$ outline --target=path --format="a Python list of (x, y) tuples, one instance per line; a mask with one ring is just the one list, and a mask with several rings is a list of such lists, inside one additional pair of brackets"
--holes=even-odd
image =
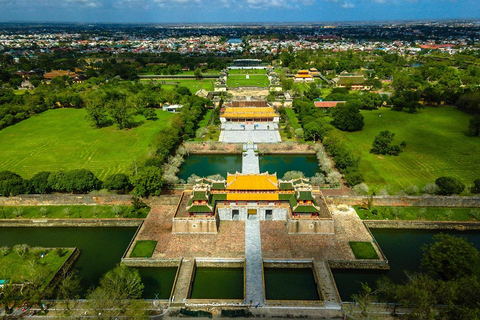
[(324, 300), (326, 305), (333, 306), (339, 306), (341, 301), (337, 291), (336, 285), (329, 267), (327, 265), (326, 260), (320, 261), (315, 261), (314, 264), (319, 280)]
[(250, 143), (246, 143), (248, 144), (244, 144), (244, 149), (247, 149), (246, 150), (242, 155), (242, 173), (244, 174), (248, 173), (249, 174), (256, 174), (260, 173), (259, 162), (259, 160), (258, 153), (254, 151), (257, 149), (257, 145)]
[(172, 306), (175, 307), (184, 306), (187, 298), (188, 293), (188, 289), (190, 285), (193, 267), (194, 263), (194, 259), (183, 259), (180, 268), (178, 275), (177, 282), (173, 293), (172, 300)]
[(263, 305), (264, 303), (264, 293), (262, 273), (262, 254), (259, 222), (256, 215), (251, 215), (245, 222), (245, 247), (246, 269), (246, 303), (254, 305), (258, 304)]

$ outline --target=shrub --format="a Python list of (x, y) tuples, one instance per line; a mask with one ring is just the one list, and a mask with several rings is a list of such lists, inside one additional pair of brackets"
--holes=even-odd
[(48, 179), (50, 175), (50, 172), (43, 171), (38, 173), (34, 175), (30, 181), (31, 189), (32, 192), (35, 193), (42, 194), (50, 192), (50, 188), (49, 184)]
[(326, 183), (326, 179), (325, 175), (320, 173), (316, 173), (313, 177), (310, 178), (310, 183), (315, 186), (320, 186)]
[(355, 194), (360, 195), (367, 195), (369, 193), (369, 189), (368, 185), (364, 183), (361, 183), (356, 185), (352, 188), (355, 193)]
[(384, 155), (397, 155), (401, 152), (400, 147), (395, 145), (391, 145), (393, 141), (395, 134), (387, 130), (383, 130), (374, 139), (370, 153)]
[(0, 257), (6, 256), (9, 253), (10, 249), (8, 247), (4, 246), (2, 247), (0, 247)]
[(439, 187), (438, 194), (445, 195), (459, 194), (464, 191), (465, 187), (465, 186), (462, 182), (455, 178), (451, 177), (441, 177), (435, 180), (435, 184)]
[(285, 173), (282, 179), (283, 180), (291, 180), (300, 178), (304, 178), (305, 177), (303, 172), (299, 171), (289, 171)]
[(156, 167), (143, 167), (138, 170), (138, 173), (131, 178), (131, 183), (135, 188), (137, 195), (147, 197), (151, 195), (160, 195), (162, 189), (163, 183), (163, 178), (161, 169)]
[(353, 168), (349, 168), (344, 176), (346, 181), (350, 186), (354, 186), (362, 183), (364, 180), (363, 174), (356, 168), (355, 167)]
[(428, 183), (423, 189), (422, 191), (425, 193), (430, 194), (434, 194), (438, 193), (439, 189), (439, 187), (434, 183)]
[(480, 179), (476, 179), (475, 181), (474, 179), (474, 187), (472, 188), (472, 192), (475, 193), (480, 193)]
[(132, 189), (132, 185), (131, 184), (128, 176), (124, 174), (118, 173), (120, 174), (115, 174), (108, 176), (105, 180), (103, 184), (103, 188), (104, 188), (111, 191), (115, 190), (116, 191), (128, 192)]
[(201, 177), (195, 174), (192, 174), (187, 180), (187, 184), (191, 184), (191, 185), (195, 184), (197, 180), (201, 179)]
[(405, 189), (404, 192), (408, 195), (415, 195), (419, 193), (419, 191), (420, 191), (418, 187), (414, 185), (411, 185)]
[(0, 195), (7, 197), (13, 195), (22, 194), (28, 192), (28, 182), (26, 181), (19, 175), (9, 171), (0, 171)]
[(26, 244), (18, 244), (13, 247), (13, 251), (19, 255), (21, 257), (23, 257), (29, 250), (29, 246)]

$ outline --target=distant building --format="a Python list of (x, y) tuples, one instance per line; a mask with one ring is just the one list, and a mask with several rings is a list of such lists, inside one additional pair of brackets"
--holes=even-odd
[(167, 104), (164, 104), (162, 108), (163, 111), (166, 111), (172, 113), (177, 113), (181, 111), (180, 109), (183, 108), (183, 105), (175, 104), (171, 105)]
[(315, 101), (314, 103), (315, 107), (320, 108), (330, 108), (335, 107), (340, 103), (346, 103), (346, 101)]
[(76, 78), (78, 75), (74, 72), (72, 72), (68, 70), (51, 70), (53, 71), (44, 74), (44, 79), (48, 81), (49, 81), (55, 78), (56, 77), (60, 77), (67, 76), (71, 78)]
[(299, 70), (297, 74), (294, 77), (294, 82), (313, 82), (314, 80), (313, 74), (312, 76), (309, 71), (310, 70)]
[(351, 90), (368, 90), (371, 88), (366, 86), (365, 85), (366, 79), (364, 75), (362, 74), (358, 74), (352, 73), (342, 72), (338, 77), (333, 79), (334, 85), (335, 87), (344, 88), (348, 88)]

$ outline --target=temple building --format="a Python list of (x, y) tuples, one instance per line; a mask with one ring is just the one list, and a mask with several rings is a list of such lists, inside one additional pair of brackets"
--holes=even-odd
[(294, 76), (294, 82), (312, 82), (314, 81), (314, 77), (313, 76), (310, 72), (309, 70), (299, 70), (297, 74), (295, 75)]
[(245, 220), (249, 219), (287, 221), (287, 233), (334, 233), (333, 220), (330, 212), (320, 191), (314, 194), (312, 186), (308, 183), (308, 179), (298, 179), (287, 181), (278, 180), (276, 174), (263, 173), (259, 174), (244, 174), (236, 172), (235, 174), (227, 173), (227, 180), (217, 181), (206, 179), (199, 179), (190, 192), (185, 191), (173, 220), (172, 233), (206, 233), (217, 232), (221, 221)]
[(280, 117), (273, 106), (269, 105), (265, 100), (258, 101), (254, 100), (239, 100), (226, 103), (220, 114), (221, 127), (220, 142), (235, 143), (244, 143), (248, 142), (261, 143), (274, 143), (282, 141), (279, 131), (279, 123)]

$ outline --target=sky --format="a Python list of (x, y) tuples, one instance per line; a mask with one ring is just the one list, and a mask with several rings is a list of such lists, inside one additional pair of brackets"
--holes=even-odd
[(407, 20), (434, 19), (470, 19), (480, 18), (480, 0), (0, 0), (0, 21), (80, 22), (160, 23), (246, 22), (320, 22)]

